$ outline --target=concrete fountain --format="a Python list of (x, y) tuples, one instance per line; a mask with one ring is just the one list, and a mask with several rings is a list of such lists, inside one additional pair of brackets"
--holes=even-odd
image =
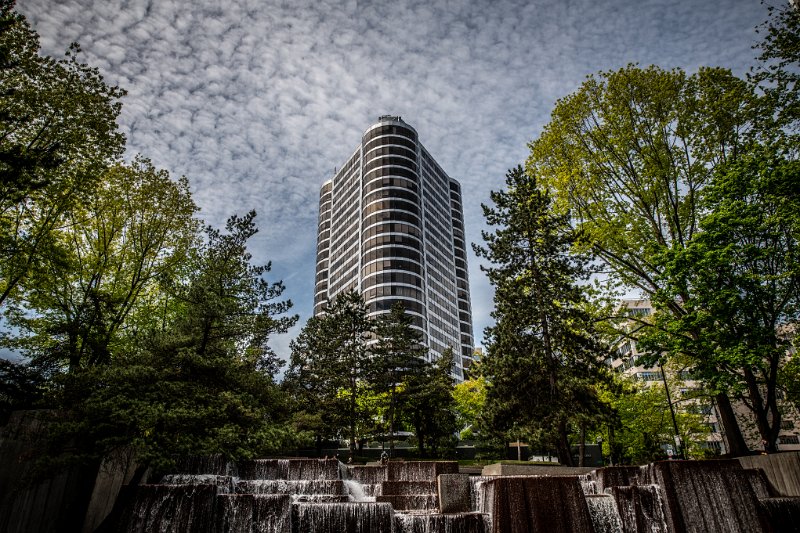
[(800, 498), (780, 492), (761, 469), (743, 468), (738, 460), (660, 462), (640, 467), (609, 467), (587, 472), (554, 469), (550, 476), (535, 468), (536, 475), (495, 475), (473, 476), (458, 473), (458, 463), (445, 461), (397, 461), (383, 465), (349, 466), (332, 459), (263, 459), (236, 465), (213, 459), (187, 461), (178, 473), (163, 477), (158, 484), (138, 486), (118, 515), (112, 530), (127, 533), (158, 531), (298, 533), (517, 533), (540, 532), (616, 533), (761, 532), (800, 531)]
[(302, 532), (361, 533), (487, 533), (491, 530), (488, 514), (467, 510), (455, 513), (440, 513), (437, 478), (444, 475), (459, 475), (457, 462), (391, 462), (385, 465), (363, 466), (347, 466), (334, 459), (264, 459), (233, 465), (212, 458), (205, 462), (195, 459), (186, 462), (179, 473), (165, 476), (156, 484), (145, 484), (136, 488), (113, 529), (127, 533), (159, 531), (298, 533)]

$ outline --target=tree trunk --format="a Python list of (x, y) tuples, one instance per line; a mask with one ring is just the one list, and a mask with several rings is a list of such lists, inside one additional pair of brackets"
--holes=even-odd
[(349, 443), (349, 452), (348, 463), (352, 463), (354, 458), (356, 443), (355, 441), (356, 437), (356, 387), (351, 380), (350, 415), (350, 424), (349, 430), (350, 434)]
[(418, 450), (421, 458), (424, 458), (426, 455), (424, 441), (425, 436), (424, 435), (420, 424), (415, 424), (415, 429), (417, 440)]
[(745, 456), (749, 454), (749, 450), (745, 442), (737, 421), (729, 398), (726, 393), (720, 392), (715, 396), (715, 400), (720, 419), (725, 435), (728, 447), (728, 453), (733, 457)]
[(349, 453), (348, 462), (352, 463), (355, 454), (356, 446), (356, 435), (355, 422), (354, 417), (351, 416), (349, 431), (349, 443), (348, 447), (349, 449)]
[(578, 466), (583, 467), (584, 465), (585, 448), (586, 426), (586, 422), (582, 421), (580, 425), (579, 455)]
[[(778, 450), (776, 442), (780, 431), (780, 424), (781, 416), (779, 411), (775, 408), (776, 404), (774, 399), (774, 384), (771, 391), (768, 383), (767, 390), (767, 395), (773, 394), (772, 402), (769, 397), (766, 406), (761, 395), (761, 389), (757, 380), (752, 371), (746, 368), (745, 371), (745, 380), (747, 384), (750, 400), (751, 410), (755, 416), (757, 428), (762, 439), (763, 448), (766, 453), (776, 453)], [(770, 415), (772, 415), (772, 423), (770, 424)]]
[(614, 466), (619, 463), (618, 459), (615, 453), (615, 434), (613, 425), (609, 424), (608, 428), (609, 462), (610, 466)]
[(565, 420), (561, 420), (558, 425), (557, 449), (560, 463), (565, 466), (574, 466), (568, 439), (567, 424)]
[(777, 350), (770, 359), (770, 369), (765, 377), (766, 385), (766, 394), (765, 417), (771, 416), (771, 426), (768, 419), (769, 431), (769, 440), (777, 453), (777, 441), (780, 433), (782, 417), (777, 401), (777, 379), (780, 361), (784, 358), (784, 351), (777, 347), (777, 338), (772, 344)]
[(394, 410), (396, 387), (393, 381), (390, 402), (390, 439), (389, 458), (394, 458), (394, 432), (395, 434), (394, 425)]

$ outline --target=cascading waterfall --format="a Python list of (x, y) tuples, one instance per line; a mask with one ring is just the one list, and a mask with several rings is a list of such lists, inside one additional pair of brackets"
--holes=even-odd
[(757, 498), (762, 499), (769, 498), (770, 496), (768, 482), (764, 472), (759, 469), (746, 470), (746, 469), (741, 471), (741, 475), (748, 481)]
[(239, 466), (240, 479), (251, 480), (266, 480), (289, 479), (289, 459), (262, 459), (245, 462)]
[(240, 479), (265, 480), (276, 480), (280, 479), (289, 480), (340, 479), (339, 461), (335, 459), (260, 459), (246, 462), (239, 466), (239, 475)]
[(389, 480), (388, 473), (388, 467), (385, 465), (360, 465), (350, 466), (344, 465), (344, 470), (346, 474), (342, 479), (351, 479), (366, 485), (368, 484), (372, 485), (381, 483)]
[(202, 533), (210, 533), (214, 531), (213, 524), (215, 501), (218, 494), (217, 487), (213, 485), (142, 485), (137, 488), (132, 502), (124, 512), (121, 521), (122, 526), (116, 530), (122, 533), (141, 533), (190, 531)]
[(294, 501), (306, 501), (335, 502), (348, 501), (348, 491), (344, 480), (240, 480), (235, 485), (235, 492), (241, 494), (278, 494), (291, 495)]
[(760, 499), (759, 505), (763, 514), (768, 522), (774, 526), (775, 531), (797, 531), (800, 527), (800, 498), (772, 497)]
[(212, 474), (174, 474), (163, 476), (160, 482), (163, 485), (212, 485), (217, 487), (218, 493), (229, 493), (234, 492), (235, 478), (231, 476), (227, 476)]
[(605, 493), (610, 487), (619, 486), (629, 486), (637, 484), (644, 471), (639, 466), (609, 466), (594, 471), (586, 477), (596, 482), (597, 486), (597, 494)]
[(485, 507), (484, 496), (484, 491), (483, 486), (488, 481), (495, 478), (495, 476), (470, 476), (469, 480), (470, 482), (470, 507), (472, 511), (486, 513), (491, 512)]
[(202, 533), (375, 533), (530, 533), (540, 532), (613, 533), (752, 532), (783, 531), (800, 523), (800, 498), (782, 498), (759, 470), (744, 470), (736, 461), (673, 461), (656, 463), (643, 467), (609, 467), (581, 475), (529, 476), (469, 476), (457, 473), (456, 462), (391, 462), (386, 465), (348, 466), (331, 459), (263, 459), (234, 465), (219, 457), (186, 459), (175, 474), (164, 476), (159, 485), (142, 485), (129, 490), (110, 530), (127, 533), (196, 531)]
[[(354, 502), (375, 502), (375, 494), (367, 494), (365, 486), (354, 480), (348, 479), (343, 481), (348, 493), (349, 501)], [(371, 485), (371, 487), (375, 487), (375, 485)], [(372, 492), (374, 492), (373, 488)]]
[(353, 482), (349, 485), (352, 495), (358, 502), (362, 492), (364, 497), (371, 498), (373, 502), (375, 497), (382, 495), (382, 483), (388, 481), (388, 467), (385, 465), (355, 465), (351, 466), (343, 465), (343, 473), (342, 478)]
[(237, 466), (222, 455), (217, 454), (209, 456), (189, 456), (182, 459), (178, 462), (175, 473), (178, 474), (185, 474), (206, 475), (211, 474), (236, 477), (238, 475)]
[(391, 505), (384, 503), (349, 503), (327, 504), (303, 504), (296, 505), (296, 528), (292, 529), (298, 533), (310, 532), (321, 533), (393, 533), (394, 515)]
[[(438, 514), (436, 475), (457, 472), (457, 462), (409, 462), (351, 468), (334, 460), (298, 459), (264, 459), (244, 462), (236, 467), (216, 457), (207, 460), (193, 458), (182, 465), (181, 473), (164, 476), (161, 485), (140, 486), (133, 503), (126, 511), (117, 530), (128, 533), (193, 531), (235, 533), (303, 533), (307, 532), (364, 533), (489, 533), (487, 515), (472, 513)], [(225, 474), (237, 471), (240, 478)], [(202, 473), (204, 465), (211, 473)]]
[[(375, 498), (377, 502), (390, 503), (395, 511), (413, 511), (422, 510), (429, 511), (437, 509), (438, 505), (437, 489), (435, 481), (422, 480), (417, 480), (413, 481), (395, 480), (385, 481), (380, 485), (381, 494)], [(419, 475), (415, 471), (412, 476)]]
[(519, 533), (526, 531), (536, 532), (563, 533), (581, 531), (592, 532), (592, 522), (588, 506), (577, 476), (502, 476), (486, 481), (482, 487), (484, 494), (484, 506), (491, 510), (492, 520), (496, 531)]
[(645, 532), (650, 533), (668, 533), (661, 490), (658, 485), (632, 485), (630, 486), (614, 486), (606, 489), (613, 497), (616, 502), (625, 533)]
[(395, 524), (395, 533), (489, 533), (491, 529), (491, 522), (487, 514), (479, 513), (437, 514), (397, 513)]
[(595, 533), (623, 533), (623, 525), (614, 499), (611, 495), (603, 494), (590, 494), (585, 496)]
[(717, 531), (729, 533), (750, 533), (762, 529), (757, 497), (747, 477), (737, 460), (719, 460), (717, 461), (667, 461), (651, 464), (645, 470), (646, 479), (651, 483), (659, 485), (670, 504), (665, 506), (667, 523), (672, 531)]
[(595, 495), (600, 494), (597, 482), (589, 477), (588, 475), (578, 476), (578, 478), (582, 489), (585, 496)]
[(223, 533), (237, 533), (241, 532), (254, 533), (267, 533), (288, 532), (291, 528), (291, 498), (286, 495), (262, 494), (226, 494), (218, 496), (216, 512), (216, 531)]

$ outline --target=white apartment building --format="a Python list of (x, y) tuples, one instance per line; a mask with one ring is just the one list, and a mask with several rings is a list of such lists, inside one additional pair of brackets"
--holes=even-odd
[(351, 156), (329, 181), (322, 185), (320, 193), (314, 314), (321, 314), (326, 303), (342, 292), (355, 289), (362, 295), (371, 316), (387, 313), (396, 302), (401, 302), (414, 321), (414, 327), (421, 332), (431, 360), (436, 360), (448, 347), (454, 352), (454, 377), (461, 382), (472, 359), (473, 349), (472, 321), (460, 184), (448, 176), (420, 142), (416, 131), (399, 117), (385, 115), (366, 130)]

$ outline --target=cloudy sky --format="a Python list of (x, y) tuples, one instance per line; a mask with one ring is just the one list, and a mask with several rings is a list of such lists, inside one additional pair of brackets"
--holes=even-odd
[[(282, 279), (301, 319), (296, 331), (275, 341), (277, 350), (286, 357), (288, 341), (311, 314), (313, 292), (318, 188), (355, 149), (364, 130), (382, 114), (400, 115), (418, 131), (421, 141), (447, 172), (462, 183), (468, 241), (477, 242), (484, 227), (480, 207), (492, 189), (500, 189), (506, 170), (525, 160), (528, 142), (541, 133), (556, 100), (575, 90), (586, 75), (635, 63), (694, 71), (701, 66), (723, 66), (743, 76), (754, 60), (755, 27), (766, 18), (766, 8), (757, 0), (522, 0), (452, 1), (154, 0), (17, 0), (17, 7), (40, 34), (43, 53), (60, 57), (72, 41), (81, 43), (87, 63), (99, 68), (109, 82), (127, 89), (119, 125), (128, 138), (128, 158), (140, 152), (176, 176), (187, 175), (206, 222), (221, 226), (228, 215), (256, 208), (260, 232), (251, 245), (257, 262), (272, 261), (275, 279)], [(476, 342), (490, 320), (491, 290), (473, 255), (470, 266)]]

